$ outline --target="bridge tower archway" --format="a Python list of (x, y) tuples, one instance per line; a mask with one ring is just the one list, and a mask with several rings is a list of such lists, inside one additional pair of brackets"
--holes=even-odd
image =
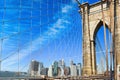
[[(120, 48), (119, 50), (120, 46), (120, 20), (119, 16), (120, 12), (120, 6), (117, 5), (119, 5), (117, 2), (116, 10), (117, 8), (116, 12), (116, 16), (118, 17), (116, 21), (117, 22), (114, 22), (115, 18), (114, 17), (114, 6), (113, 2), (108, 3), (107, 1), (101, 1), (103, 2), (98, 2), (94, 4), (89, 5), (88, 3), (83, 3), (85, 4), (80, 5), (81, 10), (80, 10), (82, 17), (82, 21), (83, 37), (83, 43), (82, 41), (83, 49), (83, 75), (95, 75), (96, 73), (96, 61), (95, 44), (95, 38), (94, 40), (95, 36), (96, 32), (97, 32), (101, 25), (103, 25), (103, 19), (102, 10), (104, 14), (104, 21), (106, 25), (110, 31), (112, 36), (115, 35), (114, 37), (115, 42), (113, 43), (115, 44), (114, 49), (114, 54), (116, 54), (116, 57), (114, 60), (118, 63), (115, 63), (116, 67), (118, 65), (120, 65), (120, 58), (117, 58), (119, 55), (120, 57)], [(114, 28), (114, 27), (115, 23), (116, 25), (115, 30)], [(103, 9), (102, 9), (101, 5), (103, 5)], [(115, 34), (113, 32), (115, 31)]]

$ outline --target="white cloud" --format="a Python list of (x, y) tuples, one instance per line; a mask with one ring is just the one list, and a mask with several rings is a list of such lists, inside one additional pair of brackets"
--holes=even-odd
[(66, 6), (62, 8), (62, 13), (67, 13), (71, 8), (72, 10), (72, 6), (68, 5), (66, 5)]
[(45, 33), (50, 36), (54, 36), (55, 34), (59, 33), (61, 29), (65, 29), (64, 23), (65, 24), (70, 24), (70, 22), (65, 19), (60, 18), (60, 19), (57, 20), (56, 23), (54, 23), (52, 27), (50, 27), (48, 31)]

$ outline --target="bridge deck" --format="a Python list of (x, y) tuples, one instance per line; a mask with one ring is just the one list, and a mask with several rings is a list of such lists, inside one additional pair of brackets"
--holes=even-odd
[(109, 80), (110, 78), (110, 76), (70, 76), (66, 77), (47, 77), (43, 78), (39, 77), (0, 77), (0, 80), (88, 80), (92, 79), (103, 80)]

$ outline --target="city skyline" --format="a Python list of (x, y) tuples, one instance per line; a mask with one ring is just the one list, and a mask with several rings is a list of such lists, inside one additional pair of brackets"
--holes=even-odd
[(82, 72), (82, 68), (81, 63), (78, 63), (76, 64), (71, 60), (69, 65), (65, 65), (67, 64), (63, 61), (65, 60), (54, 61), (49, 67), (44, 67), (44, 63), (34, 60), (33, 59), (30, 63), (28, 72), (28, 76), (41, 76), (45, 75), (43, 76), (54, 77), (67, 76), (71, 76), (69, 75), (74, 76), (81, 76)]

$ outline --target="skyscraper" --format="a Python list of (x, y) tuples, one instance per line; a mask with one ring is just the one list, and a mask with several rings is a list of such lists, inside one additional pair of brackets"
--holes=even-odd
[(56, 76), (58, 75), (58, 62), (56, 60), (53, 65), (53, 75)]
[(29, 72), (30, 76), (39, 76), (39, 62), (38, 62), (34, 60), (32, 60), (29, 67)]
[(70, 67), (65, 67), (64, 70), (64, 75), (66, 76), (70, 75)]
[(65, 63), (63, 58), (62, 60), (62, 65), (63, 69), (65, 67)]
[(65, 67), (65, 63), (63, 59), (61, 60), (59, 60), (58, 65), (58, 67), (63, 67), (64, 68)]
[(47, 76), (48, 74), (48, 68), (42, 68), (40, 72), (40, 75), (44, 75)]
[(70, 63), (70, 70), (71, 76), (77, 76), (77, 68), (76, 64), (72, 63), (74, 62), (72, 60)]
[(44, 67), (42, 62), (39, 62), (39, 73), (41, 76), (41, 72)]
[(52, 65), (51, 65), (48, 70), (48, 75), (49, 77), (53, 77), (53, 69)]
[(80, 76), (81, 76), (81, 63), (78, 63), (77, 66), (77, 75)]
[(61, 67), (62, 65), (62, 60), (59, 60), (58, 65), (58, 67)]
[(70, 63), (70, 65), (73, 65), (73, 60), (71, 60)]

